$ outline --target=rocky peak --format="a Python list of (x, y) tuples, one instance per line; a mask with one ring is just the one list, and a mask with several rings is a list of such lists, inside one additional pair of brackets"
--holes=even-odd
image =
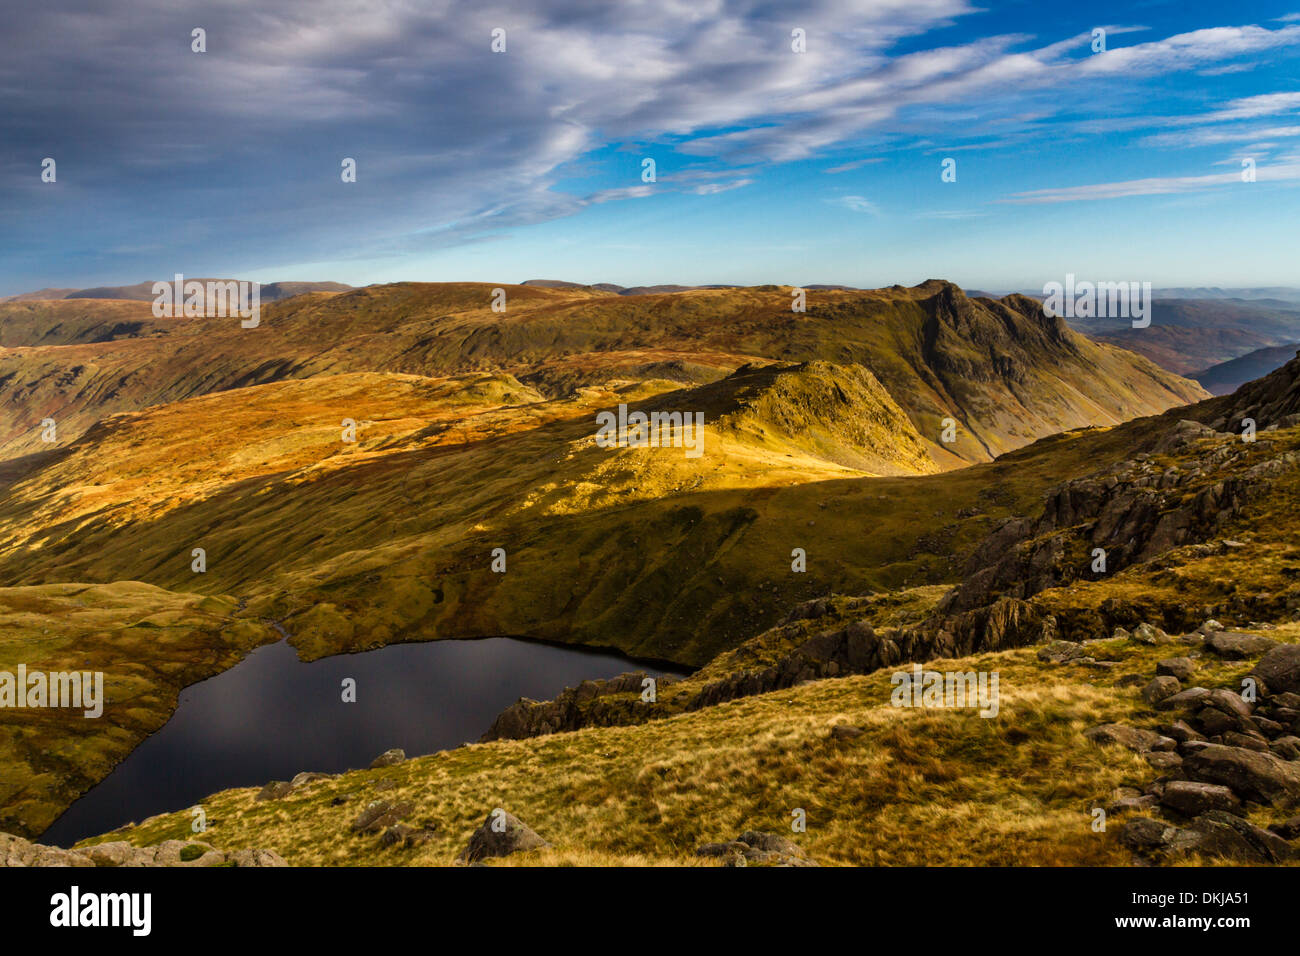
[(1202, 420), (1222, 430), (1238, 430), (1243, 419), (1250, 418), (1255, 421), (1257, 430), (1261, 431), (1273, 425), (1284, 428), (1300, 423), (1300, 351), (1295, 358), (1262, 378), (1246, 383), (1230, 395), (1204, 403)]

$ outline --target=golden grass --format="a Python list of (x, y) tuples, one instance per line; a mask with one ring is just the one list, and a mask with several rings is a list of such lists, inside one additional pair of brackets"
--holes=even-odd
[(30, 836), (42, 832), (74, 799), (105, 776), (145, 738), (169, 719), (182, 688), (233, 666), (251, 649), (267, 641), (274, 632), (253, 621), (233, 619), (234, 603), (228, 600), (168, 592), (139, 582), (118, 582), (107, 585), (58, 584), (0, 589), (0, 669), (14, 674), (21, 663), (31, 671), (103, 671), (106, 702), (99, 718), (84, 718), (84, 709), (49, 708), (4, 710), (0, 729), (0, 830)]
[[(974, 710), (902, 709), (891, 707), (889, 673), (824, 680), (638, 726), (590, 729), (535, 739), (464, 746), (379, 770), (356, 771), (314, 783), (280, 801), (254, 802), (255, 789), (225, 791), (203, 801), (209, 825), (203, 839), (223, 848), (270, 847), (296, 865), (450, 865), (471, 834), (496, 806), (512, 812), (555, 845), (552, 850), (509, 858), (504, 865), (692, 865), (699, 843), (731, 839), (747, 828), (787, 834), (824, 865), (1126, 865), (1133, 861), (1115, 838), (1123, 817), (1112, 815), (1107, 833), (1093, 833), (1088, 805), (1120, 785), (1141, 785), (1157, 776), (1139, 757), (1119, 748), (1093, 746), (1082, 731), (1108, 720), (1152, 726), (1168, 718), (1150, 713), (1134, 688), (1116, 686), (1123, 673), (1153, 674), (1155, 660), (1181, 652), (1180, 646), (1106, 642), (1092, 647), (1097, 657), (1119, 662), (1111, 671), (1040, 663), (1031, 648), (929, 664), (936, 670), (998, 670), (1002, 706), (996, 719), (981, 719)], [(370, 799), (412, 800), (411, 824), (437, 828), (431, 842), (414, 850), (382, 848), (377, 836), (355, 836), (348, 825)], [(177, 812), (88, 841), (126, 839), (138, 845), (191, 836), (189, 812)], [(1196, 679), (1214, 685), (1248, 669), (1249, 664), (1202, 661)], [(860, 726), (867, 734), (848, 741), (832, 740), (828, 730), (839, 722)], [(807, 833), (792, 834), (789, 824), (795, 807), (807, 812)], [(1294, 640), (1300, 628), (1272, 632)]]

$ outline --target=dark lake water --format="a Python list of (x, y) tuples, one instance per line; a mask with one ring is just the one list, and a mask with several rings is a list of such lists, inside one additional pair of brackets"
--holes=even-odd
[[(215, 791), (290, 779), (300, 771), (335, 772), (364, 767), (385, 750), (399, 746), (412, 757), (476, 741), (500, 712), (521, 697), (548, 699), (585, 679), (603, 679), (637, 669), (653, 676), (684, 673), (636, 663), (615, 654), (506, 638), (401, 644), (303, 664), (286, 642), (259, 648), (233, 668), (184, 690), (171, 720), (134, 750), (111, 774), (79, 799), (38, 840), (61, 847), (161, 812), (187, 809)], [(343, 678), (356, 680), (356, 703), (344, 703), (341, 698)]]

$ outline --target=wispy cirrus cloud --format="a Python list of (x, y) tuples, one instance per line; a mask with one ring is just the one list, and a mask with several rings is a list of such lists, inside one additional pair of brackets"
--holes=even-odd
[(865, 197), (857, 195), (845, 195), (827, 201), (833, 204), (854, 212), (875, 215), (879, 215), (880, 211), (876, 204)]
[[(1159, 177), (1020, 192), (1000, 201), (1015, 204), (1032, 204), (1088, 201), (1197, 192), (1210, 188), (1232, 185), (1244, 185), (1239, 171), (1195, 176)], [(1275, 182), (1300, 180), (1300, 161), (1291, 160), (1270, 165), (1258, 165), (1255, 170), (1256, 182)]]

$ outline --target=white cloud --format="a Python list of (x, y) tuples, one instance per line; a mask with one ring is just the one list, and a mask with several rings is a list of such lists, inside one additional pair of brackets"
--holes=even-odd
[(828, 201), (834, 204), (855, 212), (875, 215), (879, 215), (879, 210), (877, 206), (865, 197), (856, 195), (846, 195), (848, 196), (837, 197)]
[(1256, 127), (1233, 129), (1201, 129), (1157, 134), (1140, 139), (1139, 145), (1145, 147), (1176, 147), (1181, 148), (1237, 142), (1247, 142), (1264, 138), (1286, 138), (1300, 136), (1300, 125), (1272, 127)]
[[(1015, 194), (1001, 202), (1017, 204), (1039, 204), (1111, 199), (1141, 196), (1177, 194), (1203, 191), (1208, 188), (1229, 185), (1238, 185), (1248, 189), (1250, 184), (1243, 183), (1240, 171), (1197, 176), (1157, 177), (1135, 180), (1028, 191)], [(1256, 170), (1257, 182), (1274, 182), (1300, 179), (1300, 162), (1289, 161), (1269, 166), (1258, 166)]]
[(751, 184), (754, 180), (745, 178), (725, 183), (719, 182), (703, 184), (695, 187), (692, 191), (698, 195), (712, 195), (743, 187)]

